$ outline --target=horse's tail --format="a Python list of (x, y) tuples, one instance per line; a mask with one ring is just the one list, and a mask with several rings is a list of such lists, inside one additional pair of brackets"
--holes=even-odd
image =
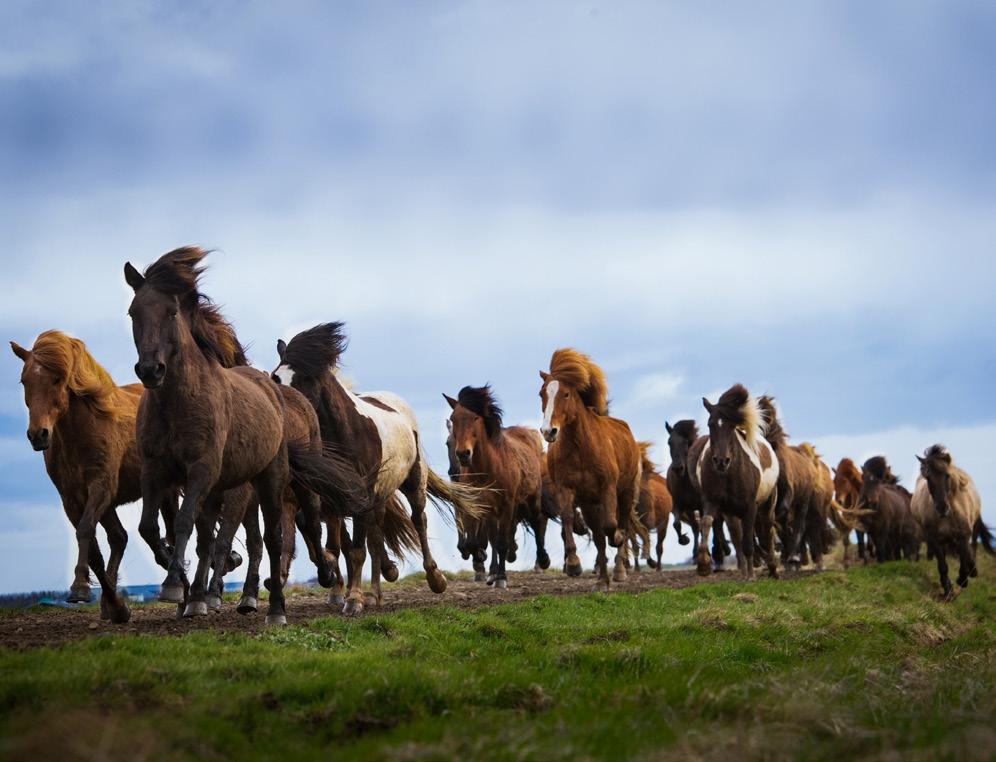
[(443, 479), (430, 468), (426, 467), (428, 474), (427, 494), (441, 514), (451, 517), (458, 529), (463, 530), (465, 519), (479, 520), (487, 514), (488, 508), (486, 497), (491, 489), (458, 482), (450, 482)]
[(551, 489), (541, 489), (541, 513), (549, 519), (557, 521), (561, 521), (561, 506), (559, 501)]
[(985, 524), (980, 516), (977, 520), (974, 529), (975, 534), (977, 535), (987, 553), (991, 555), (996, 555), (996, 550), (993, 545), (994, 539), (990, 529)]
[(403, 559), (411, 552), (420, 551), (420, 542), (417, 531), (407, 509), (398, 496), (394, 494), (387, 502), (383, 523), (383, 540), (396, 559)]
[(844, 507), (835, 499), (831, 499), (830, 503), (829, 518), (834, 525), (841, 533), (846, 534), (852, 530), (864, 531), (861, 521), (861, 517), (872, 512), (866, 509), (853, 508), (849, 509)]
[(326, 447), (319, 453), (304, 444), (290, 442), (287, 447), (291, 478), (321, 497), (323, 509), (340, 516), (358, 516), (370, 510), (371, 505), (366, 478), (360, 474), (354, 463), (338, 454), (334, 449)]

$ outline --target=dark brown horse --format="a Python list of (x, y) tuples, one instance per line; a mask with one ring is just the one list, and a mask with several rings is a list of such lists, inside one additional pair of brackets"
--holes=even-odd
[[(28, 438), (36, 451), (44, 451), (45, 467), (62, 500), (65, 512), (76, 531), (78, 560), (68, 600), (72, 603), (91, 600), (88, 567), (93, 569), (101, 586), (101, 616), (121, 624), (130, 618), (129, 606), (116, 592), (118, 571), (128, 539), (115, 508), (140, 499), (140, 463), (135, 441), (135, 418), (142, 392), (140, 384), (119, 387), (89, 353), (82, 341), (55, 330), (40, 334), (30, 351), (11, 341), (13, 353), (25, 363), (20, 377), (29, 414)], [(97, 522), (105, 528), (111, 552), (106, 566), (95, 535)], [(167, 534), (171, 535), (176, 496), (162, 504), (167, 522)]]
[(712, 569), (708, 547), (709, 533), (716, 516), (721, 514), (741, 522), (740, 531), (734, 533), (734, 541), (738, 546), (738, 564), (745, 579), (753, 579), (755, 534), (771, 577), (778, 577), (777, 560), (775, 553), (775, 508), (778, 496), (777, 484), (779, 476), (778, 460), (770, 444), (764, 439), (765, 425), (757, 402), (742, 385), (737, 384), (725, 392), (715, 405), (703, 397), (703, 403), (709, 414), (709, 440), (703, 448), (695, 467), (702, 495), (703, 511), (700, 523), (700, 543), (695, 557), (699, 574), (708, 575)]
[(586, 356), (573, 349), (557, 349), (552, 355), (549, 372), (539, 371), (543, 382), (540, 393), (544, 418), (541, 432), (548, 443), (548, 465), (553, 482), (562, 492), (566, 505), (578, 505), (593, 535), (597, 550), (596, 564), (601, 586), (607, 589), (610, 584), (606, 543), (622, 549), (616, 556), (613, 577), (617, 582), (625, 579), (625, 544), (628, 531), (634, 529), (637, 521), (636, 506), (639, 499), (642, 471), (640, 450), (627, 424), (608, 415), (607, 386), (601, 369)]
[[(674, 526), (679, 535), (679, 544), (687, 545), (689, 540), (681, 531), (681, 520), (692, 528), (692, 546), (694, 554), (699, 544), (699, 522), (695, 515), (701, 515), (702, 509), (701, 491), (697, 479), (697, 464), (701, 453), (708, 441), (708, 436), (700, 436), (695, 421), (688, 419), (679, 421), (674, 425), (665, 422), (671, 461), (667, 474), (667, 485), (672, 497)], [(724, 533), (724, 523), (722, 515), (716, 515), (713, 527), (712, 559), (716, 568), (721, 569), (725, 558), (732, 552), (726, 541)]]
[(544, 568), (549, 567), (549, 558), (544, 548), (546, 519), (542, 510), (542, 491), (545, 456), (539, 431), (520, 426), (504, 427), (502, 419), (503, 413), (489, 385), (481, 387), (464, 386), (455, 398), (443, 394), (452, 411), (449, 419), (456, 457), (460, 466), (460, 483), (475, 485), (485, 490), (488, 511), (480, 520), (492, 551), (490, 573), (486, 582), (498, 588), (507, 588), (506, 560), (514, 560), (515, 534), (519, 520), (531, 518), (537, 545), (537, 563)]
[[(981, 499), (969, 474), (955, 465), (949, 452), (941, 445), (934, 445), (926, 450), (923, 457), (917, 456), (920, 463), (920, 471), (911, 504), (911, 510), (928, 545), (936, 559), (945, 601), (953, 600), (961, 588), (967, 587), (969, 578), (977, 575), (975, 554), (972, 547), (973, 535), (981, 535), (983, 546), (990, 555), (994, 554), (991, 534), (981, 519)], [(946, 556), (950, 553), (959, 557), (958, 588), (953, 587), (949, 578)]]
[(264, 523), (263, 537), (272, 572), (267, 624), (284, 624), (286, 620), (280, 568), (282, 499), (291, 477), (291, 460), (294, 464), (294, 478), (321, 494), (327, 505), (362, 513), (367, 507), (355, 487), (356, 473), (336, 473), (331, 462), (299, 447), (289, 447), (285, 431), (284, 402), (275, 384), (264, 374), (245, 366), (226, 368), (224, 359), (234, 348), (218, 342), (234, 342), (234, 332), (218, 332), (215, 326), (224, 319), (197, 288), (206, 251), (188, 246), (165, 254), (142, 274), (126, 263), (125, 278), (136, 294), (129, 309), (138, 357), (136, 372), (146, 388), (137, 418), (137, 436), (142, 464), (142, 534), (153, 546), (159, 532), (155, 514), (171, 491), (182, 488), (185, 496), (175, 522), (176, 541), (159, 599), (181, 603), (185, 599), (184, 578), (185, 548), (197, 522), (199, 566), (191, 587), (189, 608), (206, 610), (205, 595), (213, 535), (201, 514), (209, 519), (211, 531), (225, 492), (251, 482), (259, 501)]
[(904, 558), (911, 560), (918, 560), (920, 540), (919, 530), (911, 512), (911, 493), (899, 484), (899, 479), (892, 472), (884, 456), (874, 456), (866, 461), (862, 468), (862, 490), (859, 497), (859, 507), (867, 510), (863, 520), (874, 543), (877, 561), (882, 562)]
[(400, 397), (388, 392), (356, 394), (341, 383), (334, 371), (347, 342), (341, 322), (319, 325), (298, 334), (288, 343), (278, 342), (279, 365), (271, 375), (275, 382), (291, 386), (303, 393), (317, 412), (324, 442), (353, 463), (358, 471), (368, 474), (367, 493), (373, 509), (364, 520), (354, 520), (349, 557), (349, 591), (343, 613), (359, 614), (364, 606), (361, 577), (368, 549), (371, 561), (371, 584), (376, 603), (381, 601), (380, 576), (385, 563), (384, 546), (392, 542), (390, 532), (405, 529), (404, 525), (386, 522), (392, 503), (400, 489), (411, 509), (410, 521), (416, 531), (429, 587), (436, 594), (446, 590), (446, 580), (433, 559), (429, 545), (425, 509), (427, 497), (454, 505), (457, 516), (465, 515), (473, 518), (482, 515), (484, 492), (473, 486), (447, 482), (430, 469), (425, 460), (417, 422), (411, 409)]

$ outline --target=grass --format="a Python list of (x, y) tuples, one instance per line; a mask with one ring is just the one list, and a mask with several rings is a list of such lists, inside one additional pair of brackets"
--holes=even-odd
[(347, 759), (637, 759), (992, 759), (996, 754), (996, 595), (996, 564), (981, 558), (981, 574), (953, 605), (936, 602), (934, 564), (894, 564), (833, 572), (789, 582), (729, 583), (647, 593), (540, 598), (478, 610), (434, 608), (348, 620), (329, 618), (256, 636), (198, 633), (179, 638), (112, 636), (24, 653), (0, 651), (0, 759)]

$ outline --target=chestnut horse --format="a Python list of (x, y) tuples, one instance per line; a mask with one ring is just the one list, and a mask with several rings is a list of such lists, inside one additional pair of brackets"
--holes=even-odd
[(460, 467), (460, 483), (474, 485), (486, 489), (488, 512), (481, 520), (486, 538), (492, 549), (490, 572), (486, 582), (500, 589), (507, 588), (506, 560), (514, 560), (516, 531), (519, 520), (531, 517), (537, 544), (537, 564), (543, 568), (549, 568), (550, 560), (544, 548), (546, 518), (542, 509), (542, 489), (546, 460), (539, 431), (520, 426), (504, 427), (502, 419), (503, 413), (489, 385), (479, 387), (465, 386), (460, 390), (456, 399), (443, 394), (452, 411), (449, 421), (455, 454)]
[[(118, 571), (128, 539), (115, 508), (140, 499), (140, 461), (135, 442), (135, 419), (143, 388), (139, 385), (117, 386), (106, 371), (90, 355), (83, 342), (53, 329), (39, 335), (30, 351), (11, 341), (12, 352), (24, 362), (21, 378), (29, 414), (28, 438), (36, 451), (43, 451), (46, 469), (61, 498), (66, 514), (76, 531), (78, 559), (68, 602), (88, 602), (91, 598), (88, 567), (93, 569), (101, 586), (101, 616), (119, 624), (129, 621), (131, 611), (116, 590)], [(105, 529), (111, 552), (106, 567), (95, 533), (98, 521)], [(162, 503), (168, 533), (171, 537), (176, 497)]]
[(432, 556), (428, 540), (425, 507), (427, 496), (454, 505), (458, 522), (461, 516), (480, 517), (484, 512), (484, 490), (468, 485), (446, 482), (427, 466), (415, 414), (400, 397), (389, 392), (356, 394), (342, 383), (334, 372), (347, 343), (342, 322), (319, 324), (298, 334), (288, 343), (279, 340), (277, 346), (280, 363), (271, 376), (278, 384), (285, 384), (301, 391), (318, 413), (323, 441), (350, 460), (360, 472), (371, 475), (367, 482), (368, 496), (374, 510), (363, 520), (354, 520), (348, 563), (349, 593), (343, 609), (346, 614), (359, 614), (363, 611), (362, 570), (369, 549), (371, 564), (371, 585), (376, 603), (381, 601), (380, 578), (385, 562), (383, 548), (395, 527), (384, 521), (388, 515), (398, 516), (389, 509), (400, 489), (411, 509), (410, 520), (417, 534), (428, 585), (437, 595), (445, 591), (447, 583)]
[[(992, 555), (994, 551), (991, 533), (981, 520), (981, 499), (972, 479), (965, 471), (955, 465), (950, 454), (943, 446), (938, 444), (927, 449), (923, 457), (917, 456), (920, 463), (920, 470), (911, 504), (911, 509), (927, 543), (936, 558), (944, 599), (950, 601), (956, 597), (961, 588), (968, 587), (969, 576), (977, 576), (975, 553), (970, 545), (976, 532), (981, 536), (985, 550)], [(958, 588), (953, 587), (949, 577), (946, 556), (949, 552), (959, 557)]]
[(622, 549), (616, 556), (613, 578), (620, 582), (626, 578), (625, 559), (627, 532), (635, 530), (642, 475), (642, 463), (640, 449), (627, 423), (608, 416), (607, 387), (603, 372), (590, 358), (572, 349), (562, 348), (553, 352), (549, 372), (539, 371), (543, 382), (540, 392), (543, 414), (542, 434), (548, 443), (548, 466), (553, 483), (561, 490), (567, 505), (579, 505), (587, 525), (591, 528), (597, 551), (596, 563), (600, 585), (608, 590), (610, 584), (606, 543)]
[(716, 516), (721, 515), (741, 521), (740, 531), (734, 533), (734, 542), (738, 547), (738, 565), (745, 579), (754, 579), (754, 545), (755, 533), (771, 577), (777, 578), (778, 572), (774, 546), (775, 538), (775, 510), (778, 500), (779, 463), (773, 449), (764, 437), (765, 423), (757, 402), (742, 385), (738, 384), (725, 391), (716, 404), (703, 397), (704, 408), (709, 412), (709, 440), (703, 448), (696, 465), (696, 472), (702, 495), (703, 511), (700, 522), (700, 536), (696, 559), (699, 574), (708, 575), (712, 569), (708, 547), (709, 533)]
[[(643, 544), (643, 557), (651, 568), (661, 569), (662, 552), (673, 507), (672, 498), (665, 477), (661, 475), (656, 466), (650, 459), (649, 454), (650, 442), (640, 442), (642, 478), (640, 495), (637, 507), (637, 513), (640, 522), (648, 534), (640, 533)], [(652, 530), (656, 535), (656, 562), (650, 558), (649, 534)], [(639, 555), (635, 536), (632, 538), (635, 556), (634, 561), (635, 568), (639, 570)]]
[(918, 526), (913, 518), (910, 506), (912, 494), (899, 484), (899, 479), (892, 472), (885, 457), (875, 455), (864, 463), (862, 469), (862, 488), (859, 498), (859, 508), (867, 508), (863, 521), (875, 545), (876, 558), (880, 562), (902, 559), (918, 560), (920, 539)]
[(198, 567), (190, 592), (189, 610), (206, 610), (207, 562), (213, 540), (200, 515), (215, 513), (225, 492), (251, 482), (260, 504), (264, 525), (263, 539), (272, 569), (267, 624), (286, 624), (281, 567), (282, 536), (281, 521), (283, 495), (292, 477), (322, 497), (326, 505), (361, 513), (368, 507), (353, 485), (357, 474), (336, 472), (337, 463), (287, 441), (283, 398), (267, 375), (246, 366), (227, 368), (223, 360), (232, 350), (218, 341), (231, 341), (234, 334), (220, 333), (210, 327), (223, 319), (198, 288), (205, 251), (189, 246), (164, 254), (141, 275), (130, 263), (125, 266), (125, 279), (136, 293), (129, 308), (138, 358), (136, 372), (146, 389), (137, 417), (137, 436), (142, 465), (142, 534), (151, 543), (158, 531), (155, 513), (171, 490), (182, 489), (185, 495), (175, 522), (176, 542), (159, 599), (181, 603), (186, 596), (183, 583), (186, 545), (198, 522)]
[[(844, 510), (853, 511), (857, 508), (863, 484), (860, 470), (850, 458), (843, 458), (833, 472), (833, 477), (835, 500)], [(867, 553), (866, 549), (866, 528), (859, 520), (855, 527), (858, 557), (863, 563), (867, 564), (873, 552), (871, 536), (867, 534)], [(842, 541), (844, 547), (843, 562), (846, 568), (849, 562), (850, 532), (844, 532)]]

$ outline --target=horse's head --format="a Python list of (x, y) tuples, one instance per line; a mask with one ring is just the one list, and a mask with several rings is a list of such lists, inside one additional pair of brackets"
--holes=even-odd
[(881, 501), (883, 489), (887, 485), (896, 482), (884, 456), (875, 456), (866, 460), (862, 467), (862, 486), (859, 497), (859, 506), (866, 506), (876, 511)]
[(757, 429), (760, 415), (756, 402), (743, 385), (737, 384), (722, 394), (717, 404), (710, 403), (707, 398), (703, 398), (703, 404), (709, 415), (709, 448), (713, 465), (717, 472), (724, 473), (730, 466), (733, 456), (733, 449), (737, 436), (742, 435), (749, 440), (750, 428)]
[(684, 475), (687, 469), (687, 460), (690, 447), (698, 437), (698, 432), (694, 420), (683, 420), (678, 422), (673, 426), (666, 422), (665, 426), (668, 433), (668, 444), (671, 460), (671, 466), (678, 475)]
[(340, 355), (345, 349), (348, 342), (344, 332), (344, 324), (340, 322), (318, 324), (294, 336), (288, 344), (278, 339), (277, 346), (279, 364), (270, 375), (274, 382), (290, 386), (299, 391), (315, 404), (319, 398), (324, 384), (328, 383)]
[(446, 441), (448, 460), (448, 474), (451, 480), (455, 482), (459, 481), (461, 469), (459, 460), (456, 455), (455, 442), (453, 435), (453, 423), (448, 417), (446, 422), (448, 435)]
[(33, 352), (22, 347), (11, 340), (11, 346), (15, 355), (24, 362), (20, 381), (24, 390), (25, 403), (29, 411), (29, 423), (26, 435), (35, 451), (48, 450), (55, 425), (68, 408), (69, 402), (68, 377), (66, 373), (53, 369), (36, 357)]
[(131, 286), (135, 294), (127, 312), (132, 321), (134, 342), (138, 353), (138, 361), (135, 366), (135, 374), (147, 389), (155, 389), (163, 384), (170, 363), (175, 359), (180, 347), (181, 324), (186, 324), (189, 330), (190, 314), (186, 314), (179, 296), (165, 292), (150, 285), (139, 271), (127, 262), (124, 269), (126, 282)]
[(543, 415), (543, 421), (540, 431), (545, 440), (549, 443), (554, 443), (560, 431), (576, 419), (583, 407), (583, 403), (576, 388), (546, 372), (540, 370), (540, 375), (543, 381), (539, 394), (541, 399)]
[(950, 510), (950, 494), (953, 475), (952, 473), (953, 465), (951, 456), (942, 445), (937, 444), (927, 449), (923, 457), (917, 456), (920, 463), (921, 474), (926, 482), (936, 510), (941, 516), (945, 516)]
[(498, 405), (489, 385), (481, 387), (466, 386), (461, 389), (456, 399), (443, 394), (452, 411), (448, 424), (453, 442), (453, 448), (460, 465), (465, 467), (469, 465), (477, 448), (487, 439), (495, 439), (500, 435), (502, 423), (502, 410)]

